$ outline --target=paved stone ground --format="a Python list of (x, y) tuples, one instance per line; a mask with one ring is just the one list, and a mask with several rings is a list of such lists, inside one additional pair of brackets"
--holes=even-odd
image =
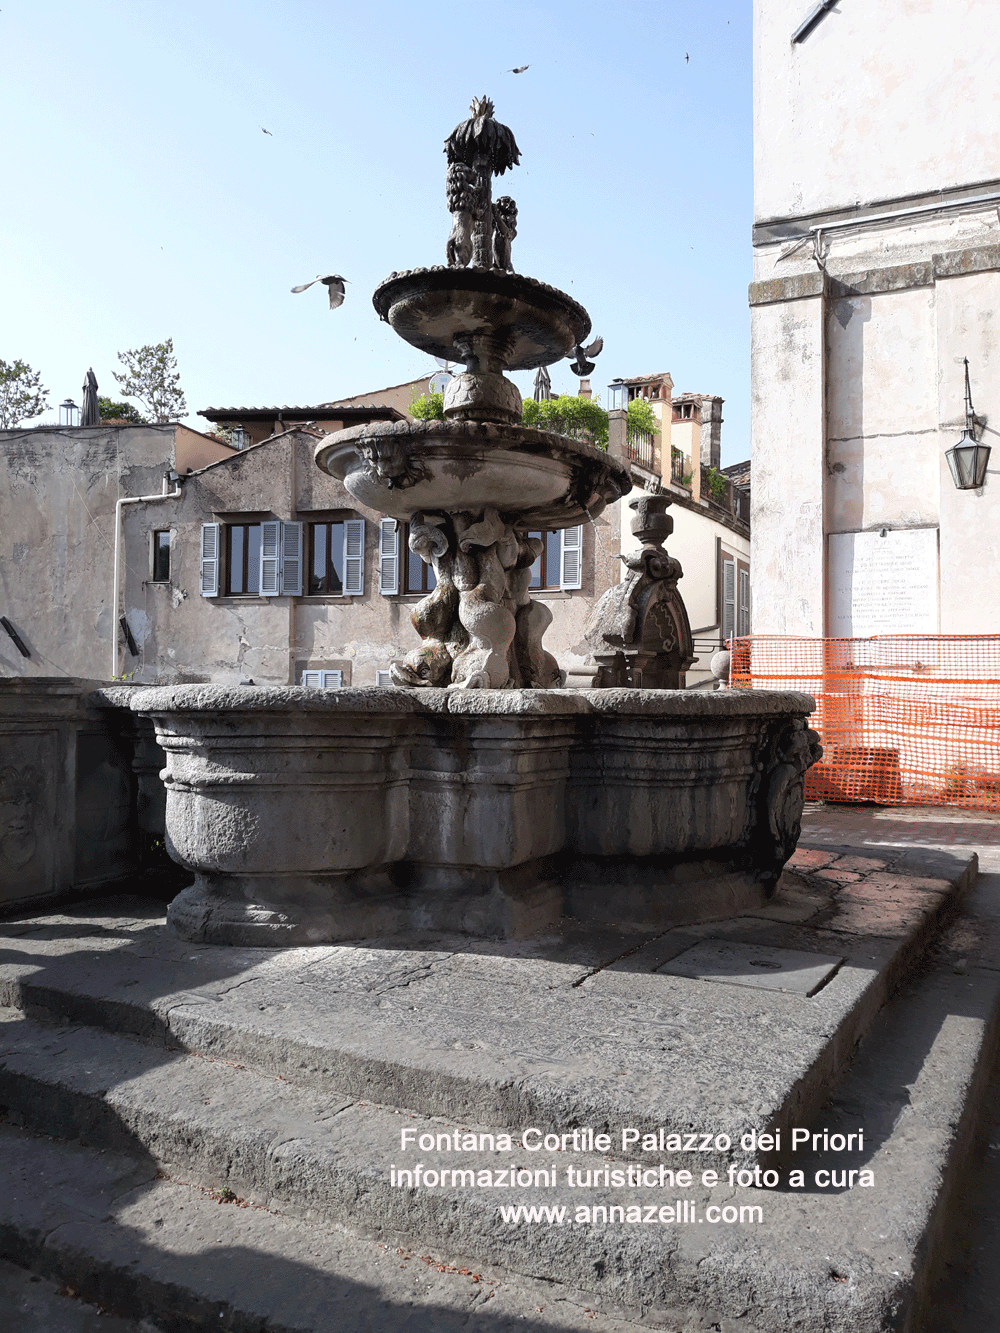
[[(979, 1141), (964, 1181), (964, 1223), (951, 1236), (945, 1278), (935, 1288), (933, 1323), (920, 1333), (978, 1333), (1000, 1326), (1000, 1141), (1000, 1060), (985, 1100)], [(1000, 819), (983, 813), (942, 808), (898, 809), (864, 806), (817, 805), (806, 808), (801, 845), (821, 846), (843, 844), (929, 846), (952, 851), (976, 850), (980, 863), (979, 889), (986, 890), (1000, 915)], [(979, 966), (1000, 969), (1000, 947), (989, 958), (980, 959)]]
[[(929, 847), (958, 852), (975, 851), (979, 855), (987, 901), (968, 944), (952, 936), (947, 946), (951, 954), (967, 952), (972, 966), (1000, 972), (1000, 819), (952, 810), (892, 810), (869, 807), (812, 806), (806, 814), (801, 845), (805, 848), (866, 847)], [(915, 1333), (975, 1333), (997, 1327), (1000, 1304), (1000, 1266), (996, 1262), (1000, 1244), (1000, 1077), (987, 1098), (979, 1144), (963, 1185), (965, 1225), (952, 1236), (948, 1268), (934, 1295), (931, 1317)], [(62, 1287), (0, 1262), (0, 1328), (26, 1333), (161, 1333), (152, 1324), (119, 1319), (77, 1299)], [(522, 1291), (518, 1282), (502, 1293), (500, 1281), (490, 1309), (457, 1312), (450, 1328), (480, 1327), (492, 1333), (526, 1327), (574, 1330), (600, 1328), (609, 1333), (642, 1326), (586, 1305), (587, 1298), (563, 1300), (544, 1309), (546, 1297)], [(410, 1305), (412, 1321), (405, 1324), (416, 1333), (438, 1333), (443, 1328), (424, 1301), (438, 1311), (443, 1304), (436, 1291), (424, 1293), (421, 1284), (446, 1281), (415, 1270), (412, 1280), (418, 1284), (422, 1299)], [(343, 1333), (362, 1326), (363, 1314), (357, 1309), (338, 1317), (328, 1327)], [(677, 1332), (671, 1322), (661, 1326)]]

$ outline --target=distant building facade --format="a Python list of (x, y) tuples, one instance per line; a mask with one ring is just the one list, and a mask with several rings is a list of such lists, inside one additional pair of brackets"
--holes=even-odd
[[(340, 483), (315, 467), (314, 451), (326, 432), (369, 421), (398, 419), (428, 382), (417, 381), (388, 390), (310, 407), (205, 409), (213, 424), (241, 428), (239, 447), (181, 426), (106, 426), (95, 428), (41, 428), (0, 433), (0, 570), (5, 592), (0, 611), (11, 631), (0, 634), (0, 675), (121, 677), (140, 683), (304, 684), (322, 687), (387, 684), (391, 663), (421, 644), (409, 614), (434, 584), (432, 571), (408, 547), (407, 525), (360, 506)], [(722, 401), (682, 395), (677, 421), (672, 421), (669, 376), (635, 383), (637, 393), (655, 389), (666, 432), (667, 477), (657, 471), (663, 431), (644, 441), (628, 439), (622, 412), (612, 413), (612, 450), (631, 464), (636, 485), (672, 492), (676, 530), (667, 548), (685, 565), (683, 589), (701, 660), (687, 680), (707, 679), (707, 663), (716, 647), (748, 617), (748, 534), (727, 481), (713, 496), (700, 463), (706, 434), (717, 443)], [(635, 545), (627, 500), (575, 528), (538, 533), (545, 545), (534, 569), (532, 594), (553, 612), (545, 643), (576, 684), (586, 684), (592, 652), (584, 634), (594, 602), (621, 577), (620, 552)], [(684, 461), (676, 481), (670, 474), (671, 438), (680, 438)]]

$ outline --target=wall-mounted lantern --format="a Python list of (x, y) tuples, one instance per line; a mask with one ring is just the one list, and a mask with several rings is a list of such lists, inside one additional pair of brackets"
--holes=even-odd
[(620, 379), (615, 379), (608, 387), (608, 402), (609, 410), (628, 410), (628, 386)]
[(232, 430), (230, 441), (231, 445), (236, 449), (241, 450), (245, 447), (246, 442), (245, 429), (241, 426), (235, 426)]
[(73, 400), (67, 399), (59, 406), (59, 426), (77, 426), (79, 423), (79, 410)]
[(976, 436), (977, 422), (972, 403), (968, 359), (964, 358), (965, 388), (966, 426), (958, 443), (945, 453), (955, 486), (960, 490), (977, 489), (983, 486), (992, 447), (977, 441)]

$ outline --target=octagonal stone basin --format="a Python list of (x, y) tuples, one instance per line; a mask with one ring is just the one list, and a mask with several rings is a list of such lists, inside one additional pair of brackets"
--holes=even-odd
[(372, 301), (378, 314), (407, 342), (433, 356), (465, 363), (470, 353), (497, 369), (526, 370), (554, 363), (572, 354), (576, 343), (582, 343), (592, 328), (587, 311), (566, 293), (530, 277), (497, 269), (455, 268), (436, 266), (394, 273), (375, 290)]
[(130, 706), (152, 718), (166, 755), (167, 841), (171, 856), (196, 874), (195, 884), (170, 904), (169, 921), (182, 937), (214, 943), (292, 945), (430, 930), (520, 938), (569, 918), (649, 928), (727, 916), (766, 900), (797, 840), (805, 771), (819, 753), (805, 722), (814, 705), (807, 695), (767, 691), (599, 691), (342, 689), (181, 686), (138, 690)]
[(620, 462), (588, 444), (552, 432), (480, 422), (402, 421), (368, 424), (332, 433), (316, 448), (315, 459), (320, 469), (343, 481), (350, 494), (363, 505), (405, 522), (416, 511), (476, 512), (492, 506), (522, 529), (569, 527), (597, 514), (632, 489), (631, 474)]

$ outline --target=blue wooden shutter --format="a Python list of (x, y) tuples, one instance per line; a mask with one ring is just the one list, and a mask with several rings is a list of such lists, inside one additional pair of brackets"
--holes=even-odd
[(382, 518), (379, 525), (379, 591), (384, 595), (396, 595), (399, 590), (399, 525), (396, 519)]
[(280, 522), (274, 520), (261, 522), (260, 596), (276, 596), (279, 591), (280, 543)]
[(200, 578), (200, 592), (202, 596), (209, 597), (217, 596), (219, 591), (219, 552), (221, 525), (217, 523), (202, 524), (201, 535)]
[(344, 586), (343, 590), (345, 595), (362, 595), (364, 590), (364, 557), (365, 523), (363, 519), (344, 521)]
[(281, 524), (281, 567), (280, 585), (282, 595), (302, 596), (302, 558), (303, 524), (299, 522), (290, 522)]
[(582, 525), (562, 530), (560, 585), (562, 589), (579, 589), (582, 585)]

